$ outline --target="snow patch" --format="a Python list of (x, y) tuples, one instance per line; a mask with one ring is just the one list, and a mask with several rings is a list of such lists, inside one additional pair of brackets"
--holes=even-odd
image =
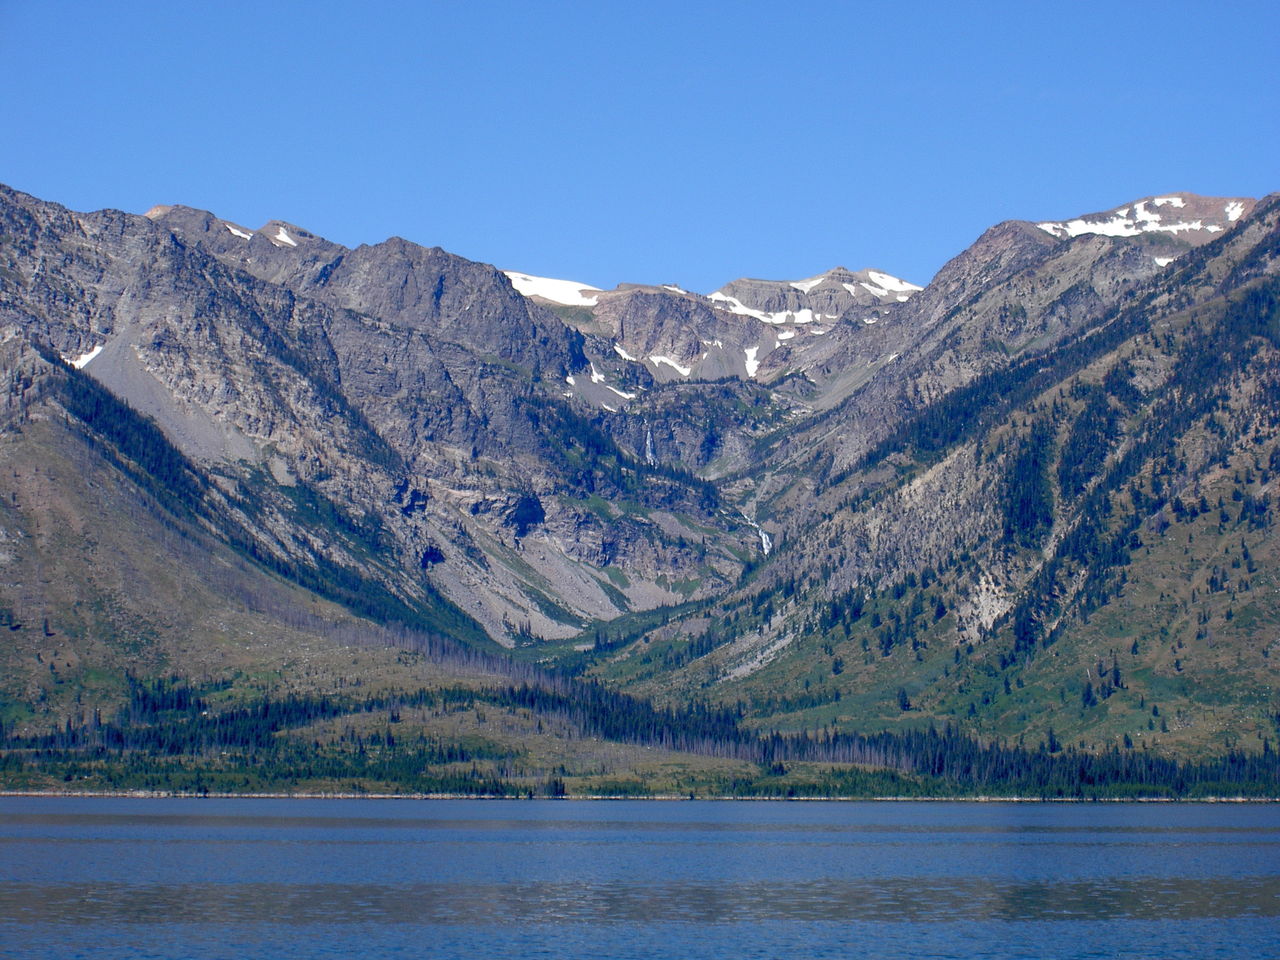
[(878, 271), (868, 270), (868, 275), (873, 282), (879, 286), (891, 291), (908, 293), (920, 291), (923, 287)]
[[(589, 367), (590, 371), (590, 379), (593, 384), (604, 384), (605, 388), (611, 391), (621, 398), (630, 400), (635, 398), (636, 394), (625, 392), (606, 383), (606, 377), (597, 370), (592, 362)], [(574, 378), (571, 376), (565, 379), (570, 385), (574, 385)]]
[(597, 305), (599, 298), (591, 294), (600, 292), (599, 288), (573, 281), (533, 276), (513, 271), (503, 271), (517, 291), (522, 295), (528, 297), (536, 296), (551, 302), (563, 305), (592, 307)]
[(602, 404), (602, 408), (607, 411), (613, 413), (617, 413), (618, 409), (607, 404)]
[(749, 310), (737, 299), (719, 291), (716, 291), (708, 295), (707, 299), (716, 302), (726, 304), (732, 312), (746, 313)]
[(745, 348), (745, 354), (746, 358), (745, 363), (746, 370), (748, 377), (754, 378), (759, 367), (760, 363), (757, 358), (759, 346)]
[(1162, 268), (1173, 262), (1177, 258), (1173, 257), (1154, 257), (1153, 259), (1157, 266)]
[(299, 244), (290, 236), (282, 225), (275, 235), (274, 239), (280, 243), (293, 247), (295, 247)]
[(638, 362), (638, 358), (635, 357), (626, 352), (620, 345), (615, 343), (613, 346), (614, 350), (622, 359), (633, 362)]
[(1118, 237), (1136, 236), (1142, 231), (1129, 217), (1116, 217), (1111, 220), (1090, 222), (1080, 219), (1059, 223), (1049, 222), (1037, 224), (1037, 227), (1054, 236), (1072, 238), (1085, 234), (1093, 234)]
[(904, 302), (914, 293), (924, 289), (919, 286), (884, 273), (879, 271), (870, 270), (866, 271), (871, 282), (861, 281), (856, 284), (842, 283), (843, 287), (852, 295), (857, 295), (861, 292), (860, 288), (869, 292), (879, 298), (893, 297), (899, 302)]
[(783, 330), (777, 332), (776, 337), (778, 341), (783, 341), (791, 339), (795, 336), (795, 330)]
[(73, 359), (62, 358), (76, 369), (82, 369), (86, 366), (101, 353), (104, 345), (100, 345), (93, 348), (89, 351)]
[[(1087, 220), (1082, 218), (1063, 222), (1051, 222), (1037, 223), (1037, 227), (1058, 238), (1072, 238), (1086, 234), (1092, 234), (1116, 237), (1131, 237), (1147, 232), (1161, 232), (1174, 234), (1193, 231), (1203, 231), (1209, 233), (1221, 232), (1223, 228), (1216, 224), (1205, 225), (1203, 220), (1164, 222), (1159, 212), (1148, 208), (1148, 203), (1155, 207), (1169, 206), (1175, 208), (1185, 207), (1185, 201), (1180, 197), (1162, 197), (1133, 204), (1131, 215), (1129, 207), (1119, 208), (1111, 218)], [(1226, 210), (1229, 216), (1233, 207), (1229, 204)], [(1242, 214), (1244, 205), (1239, 205)]]
[(824, 274), (819, 276), (800, 281), (790, 282), (790, 286), (806, 294), (815, 287), (823, 282), (828, 277)]
[(878, 318), (872, 317), (865, 317), (862, 322), (868, 325), (875, 324)]
[(811, 309), (807, 308), (795, 311), (766, 312), (746, 307), (742, 302), (718, 291), (708, 295), (707, 299), (726, 306), (733, 314), (752, 317), (770, 325), (784, 324), (790, 322), (798, 324), (811, 323), (818, 318)]
[(224, 222), (224, 225), (230, 233), (236, 236), (247, 240), (252, 239), (253, 233), (244, 231), (229, 223)]
[(576, 384), (575, 378), (571, 374), (565, 378), (567, 384), (571, 386), (575, 386)]
[(1229, 203), (1225, 206), (1224, 211), (1229, 221), (1234, 222), (1238, 220), (1242, 215), (1244, 211), (1244, 204), (1238, 201), (1234, 201)]
[(730, 312), (738, 315), (749, 316), (767, 323), (780, 322), (786, 321), (774, 319), (776, 315), (746, 307), (741, 301), (717, 291), (708, 296), (709, 300), (726, 305)]
[(678, 294), (687, 294), (687, 292), (678, 286), (670, 284), (663, 284), (661, 288)]
[(1146, 202), (1140, 202), (1134, 206), (1134, 218), (1142, 222), (1157, 223), (1161, 220), (1158, 213), (1151, 211), (1146, 208)]
[(670, 366), (683, 376), (688, 378), (692, 371), (692, 367), (684, 367), (669, 357), (658, 355), (652, 355), (647, 359), (656, 365), (663, 364)]

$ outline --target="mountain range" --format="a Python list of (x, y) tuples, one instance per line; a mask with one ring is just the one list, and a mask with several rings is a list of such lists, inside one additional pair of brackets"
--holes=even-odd
[[(1238, 752), (1269, 756), (1280, 713), (1276, 690), (1280, 619), (1272, 486), (1280, 461), (1280, 200), (1168, 194), (1057, 222), (1008, 221), (991, 227), (921, 287), (880, 269), (833, 268), (799, 281), (737, 279), (704, 296), (672, 284), (622, 284), (611, 290), (499, 269), (397, 238), (351, 250), (282, 220), (252, 229), (185, 206), (82, 213), (0, 187), (0, 621), (7, 625), (0, 717), (10, 738), (85, 730), (176, 689), (211, 716), (272, 698), (372, 697), (380, 705), (410, 689), (471, 690), (465, 721), (442, 700), (416, 720), (432, 742), (506, 744), (543, 783), (555, 769), (582, 788), (627, 782), (685, 789), (677, 770), (731, 760), (656, 736), (588, 751), (565, 703), (609, 697), (695, 726), (712, 716), (750, 735), (902, 735), (943, 727), (1012, 749), (1140, 752), (1198, 760)], [(488, 732), (475, 693), (520, 681), (564, 702), (491, 701), (505, 735)], [(364, 735), (319, 709), (302, 727), (317, 749)]]

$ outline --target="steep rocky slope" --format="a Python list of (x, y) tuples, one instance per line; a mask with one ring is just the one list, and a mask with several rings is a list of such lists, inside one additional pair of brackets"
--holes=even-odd
[[(0, 322), (80, 363), (89, 374), (158, 423), (184, 453), (254, 487), (304, 488), (381, 528), (403, 591), (439, 590), (467, 609), (499, 641), (573, 634), (588, 620), (680, 597), (671, 582), (726, 584), (741, 562), (718, 543), (748, 540), (717, 510), (714, 492), (680, 472), (630, 457), (559, 396), (564, 379), (588, 371), (582, 336), (516, 293), (496, 269), (397, 240), (348, 252), (290, 224), (273, 223), (253, 232), (189, 208), (157, 208), (144, 218), (114, 212), (80, 215), (9, 191), (3, 196), (5, 273)], [(718, 531), (711, 549), (689, 545), (689, 524)], [(600, 502), (600, 496), (633, 504), (620, 511)]]

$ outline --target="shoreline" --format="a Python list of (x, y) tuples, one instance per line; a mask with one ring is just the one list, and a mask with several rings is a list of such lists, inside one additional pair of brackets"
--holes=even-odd
[(1081, 804), (1110, 803), (1229, 804), (1280, 804), (1280, 797), (1217, 796), (1205, 797), (1111, 797), (945, 796), (912, 797), (890, 796), (856, 797), (840, 796), (786, 797), (762, 797), (723, 795), (691, 797), (677, 794), (648, 796), (596, 795), (591, 794), (555, 797), (501, 797), (464, 794), (417, 794), (338, 792), (195, 793), (172, 791), (82, 791), (0, 790), (0, 799), (11, 798), (162, 799), (216, 800), (259, 799), (288, 800), (381, 800), (452, 801), (458, 800), (524, 802), (532, 800), (562, 802), (613, 802), (630, 801), (655, 802), (874, 803), (1004, 803), (1009, 804), (1058, 803)]

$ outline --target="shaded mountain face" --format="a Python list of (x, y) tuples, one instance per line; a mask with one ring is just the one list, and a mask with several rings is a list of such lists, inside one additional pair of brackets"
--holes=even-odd
[[(1195, 751), (1221, 747), (1229, 729), (1268, 736), (1265, 685), (1275, 680), (1265, 637), (1277, 622), (1263, 586), (1271, 575), (1270, 498), (1276, 403), (1273, 327), (1277, 200), (1156, 196), (1071, 221), (998, 223), (921, 288), (881, 270), (836, 268), (800, 281), (735, 280), (706, 296), (671, 285), (596, 287), (508, 272), (398, 239), (350, 250), (281, 220), (253, 229), (183, 206), (83, 214), (0, 189), (0, 325), (10, 457), (38, 440), (64, 460), (79, 436), (95, 469), (136, 499), (129, 515), (191, 526), (216, 551), (358, 615), (437, 631), (468, 643), (523, 647), (627, 689), (672, 702), (739, 703), (762, 724), (861, 728), (947, 720), (1002, 737), (1054, 729), (1100, 748), (1124, 736)], [(126, 619), (71, 617), (75, 577), (44, 587), (36, 571), (69, 548), (65, 540), (32, 538), (36, 549), (3, 598), (13, 616), (110, 645), (131, 631), (191, 630), (163, 616), (156, 576), (138, 578)], [(120, 524), (112, 551), (147, 551), (148, 525)], [(1183, 712), (1179, 726), (1150, 716), (1151, 700)], [(112, 581), (94, 596), (129, 597), (128, 581)]]

